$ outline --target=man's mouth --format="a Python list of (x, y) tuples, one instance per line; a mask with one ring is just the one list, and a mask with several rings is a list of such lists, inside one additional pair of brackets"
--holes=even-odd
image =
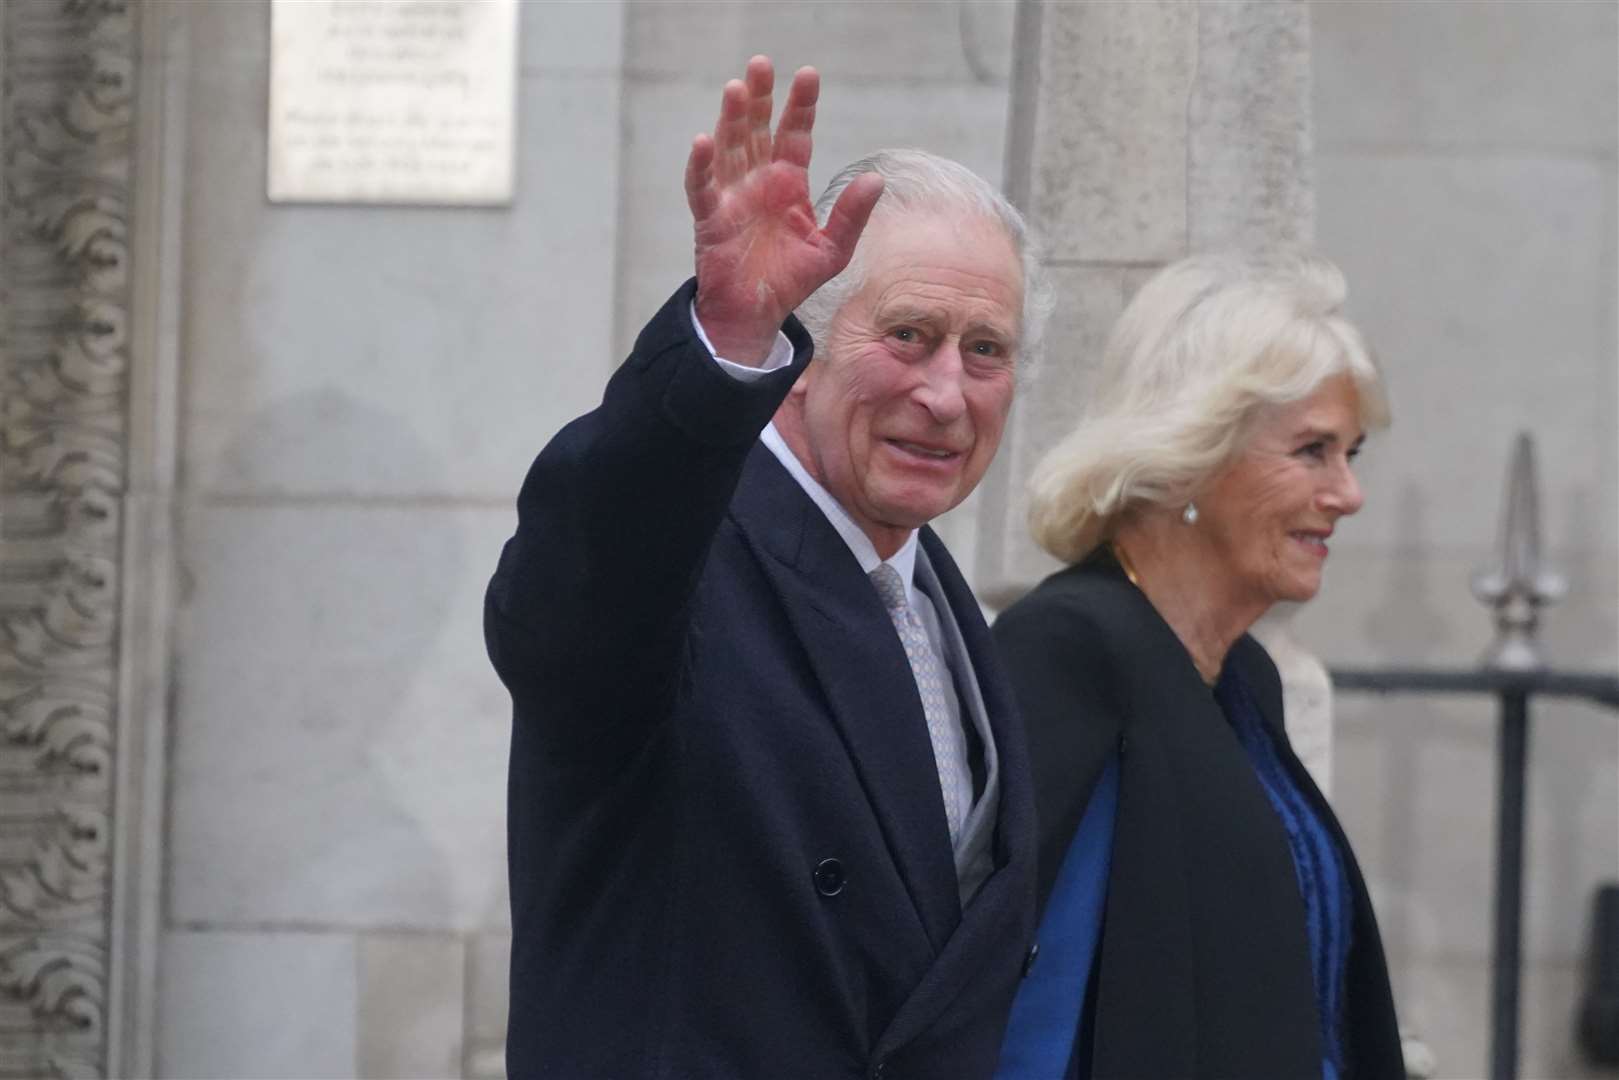
[(896, 439), (886, 439), (888, 444), (907, 454), (935, 461), (947, 461), (959, 456), (959, 452), (945, 447), (930, 446), (925, 444)]

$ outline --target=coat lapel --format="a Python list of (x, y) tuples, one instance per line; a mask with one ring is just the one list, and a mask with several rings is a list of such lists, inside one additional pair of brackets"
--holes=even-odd
[(888, 615), (846, 544), (767, 448), (758, 445), (750, 455), (732, 505), (732, 518), (759, 556), (831, 707), (831, 713), (925, 931), (936, 950), (942, 949), (961, 918), (955, 872), (937, 774), (920, 699), (904, 651)]

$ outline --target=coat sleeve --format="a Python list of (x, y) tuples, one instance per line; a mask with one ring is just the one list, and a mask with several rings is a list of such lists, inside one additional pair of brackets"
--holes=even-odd
[(755, 380), (739, 381), (722, 372), (695, 334), (689, 315), (695, 280), (678, 291), (640, 334), (632, 354), (609, 381), (600, 407), (567, 425), (537, 457), (518, 496), (518, 529), (505, 546), (485, 599), (485, 638), (492, 662), (513, 696), (518, 723), (555, 751), (630, 752), (665, 715), (677, 686), (695, 588), (751, 448), (811, 356), (809, 337), (793, 319), (784, 327), (794, 347), (794, 363)]
[(1042, 912), (1058, 871), (1109, 752), (1116, 750), (1126, 717), (1104, 630), (1079, 599), (1047, 585), (1041, 587), (1001, 615), (991, 629), (1025, 725), (1034, 790), (1038, 831), (1038, 898)]

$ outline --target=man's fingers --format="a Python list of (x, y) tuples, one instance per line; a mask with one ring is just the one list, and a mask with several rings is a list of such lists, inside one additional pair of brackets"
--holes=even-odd
[(768, 57), (762, 54), (756, 54), (749, 59), (745, 69), (744, 78), (751, 95), (763, 94), (768, 96), (773, 90), (774, 73), (772, 63)]
[(718, 205), (718, 196), (713, 187), (712, 167), (715, 157), (715, 145), (712, 137), (706, 134), (698, 134), (693, 140), (685, 172), (685, 189), (689, 208), (695, 222), (702, 222), (710, 216)]
[(815, 68), (808, 66), (801, 68), (796, 72), (788, 94), (781, 122), (783, 127), (789, 126), (790, 119), (804, 110), (808, 110), (808, 115), (813, 118), (813, 110), (818, 98), (820, 86), (818, 73)]
[(875, 173), (863, 173), (852, 180), (839, 196), (830, 213), (822, 232), (838, 253), (842, 263), (846, 264), (882, 193), (884, 182), (882, 177)]
[(749, 60), (744, 78), (748, 93), (748, 126), (747, 145), (749, 165), (768, 163), (771, 153), (770, 121), (773, 110), (773, 97), (774, 71), (768, 56), (756, 55)]
[(747, 150), (750, 134), (749, 99), (747, 86), (740, 80), (732, 79), (723, 88), (720, 113), (714, 131), (716, 177), (723, 185), (741, 176), (747, 169)]
[(812, 133), (819, 90), (819, 76), (813, 67), (803, 67), (796, 73), (779, 121), (771, 160), (785, 161), (801, 168), (808, 169), (812, 147)]

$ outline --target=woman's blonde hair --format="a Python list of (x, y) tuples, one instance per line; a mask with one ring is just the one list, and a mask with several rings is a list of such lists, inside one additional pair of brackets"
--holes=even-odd
[(1195, 255), (1166, 267), (1141, 288), (1116, 324), (1104, 354), (1093, 395), (1076, 428), (1044, 456), (1030, 479), (1030, 524), (1036, 542), (1061, 560), (1075, 563), (1110, 537), (1122, 514), (1144, 504), (1172, 507), (1182, 504), (1243, 449), (1254, 416), (1262, 406), (1302, 401), (1332, 377), (1347, 373), (1357, 388), (1361, 426), (1368, 430), (1387, 426), (1390, 413), (1379, 369), (1359, 331), (1340, 312), (1347, 291), (1341, 270), (1323, 258), (1301, 253)]

